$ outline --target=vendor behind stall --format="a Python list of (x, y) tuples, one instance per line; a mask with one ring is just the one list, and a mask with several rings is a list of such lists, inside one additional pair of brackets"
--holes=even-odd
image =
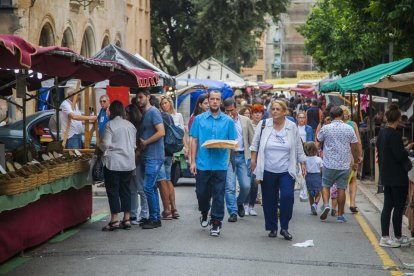
[(84, 131), (83, 127), (82, 122), (88, 121), (93, 122), (97, 120), (97, 116), (85, 116), (81, 114), (78, 104), (82, 95), (78, 94), (77, 101), (76, 103), (73, 102), (75, 94), (74, 88), (68, 88), (67, 91), (68, 99), (62, 102), (60, 106), (61, 111), (61, 115), (59, 116), (60, 122), (61, 137), (64, 137), (65, 133), (68, 132), (66, 144), (66, 148), (71, 149), (78, 149), (83, 148), (82, 138), (82, 134)]
[(99, 137), (102, 137), (104, 127), (109, 120), (109, 118), (107, 114), (107, 110), (110, 104), (109, 97), (106, 95), (102, 95), (99, 100), (101, 107), (101, 109), (98, 115), (98, 121)]

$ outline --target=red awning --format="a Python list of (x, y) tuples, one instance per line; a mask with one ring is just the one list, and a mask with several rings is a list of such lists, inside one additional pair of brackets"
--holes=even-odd
[(315, 91), (315, 87), (309, 87), (305, 88), (299, 87), (295, 87), (297, 88), (290, 88), (290, 90), (301, 94), (309, 98), (315, 98), (318, 96), (313, 92)]
[(159, 77), (156, 73), (150, 70), (130, 69), (117, 62), (86, 58), (74, 52), (68, 48), (54, 46), (46, 47), (35, 47), (18, 36), (8, 35), (0, 35), (0, 68), (19, 69), (30, 69), (48, 76), (53, 77), (80, 79), (83, 81), (93, 83), (108, 80), (112, 86), (143, 87), (155, 86), (158, 81)]

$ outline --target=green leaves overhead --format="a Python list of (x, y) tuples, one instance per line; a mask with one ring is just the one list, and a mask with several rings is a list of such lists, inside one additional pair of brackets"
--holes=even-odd
[(242, 66), (253, 65), (256, 59), (257, 40), (266, 28), (266, 21), (265, 16), (269, 16), (278, 21), (279, 14), (286, 11), (286, 6), (289, 0), (280, 0), (276, 1), (270, 0), (152, 0), (151, 5), (152, 45), (154, 58), (159, 65), (173, 75), (183, 71), (210, 56), (214, 56), (221, 60), (237, 71)]
[(322, 71), (336, 72), (344, 75), (355, 72), (388, 60), (389, 43), (393, 43), (394, 47), (393, 55), (395, 59), (413, 56), (414, 52), (414, 35), (412, 31), (414, 26), (414, 0), (400, 0), (396, 1), (378, 0), (319, 0), (315, 5), (305, 25), (300, 26), (299, 32), (305, 37), (305, 50), (308, 54), (312, 55)]

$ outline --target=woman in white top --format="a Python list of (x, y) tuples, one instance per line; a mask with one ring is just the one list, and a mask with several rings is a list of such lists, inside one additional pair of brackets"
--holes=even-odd
[[(130, 218), (131, 202), (131, 192), (129, 187), (133, 170), (136, 168), (135, 163), (136, 129), (134, 125), (125, 119), (125, 111), (122, 103), (118, 101), (113, 101), (108, 110), (110, 120), (106, 125), (103, 132), (103, 136), (99, 147), (103, 154), (104, 175), (106, 192), (107, 192), (111, 215), (111, 220), (108, 225), (102, 228), (102, 231), (112, 231), (120, 228), (127, 229), (131, 228)], [(117, 217), (119, 212), (124, 212), (124, 216), (123, 220), (120, 224)]]
[(293, 213), (294, 193), (294, 187), (296, 175), (299, 169), (298, 164), (300, 163), (303, 175), (306, 175), (306, 168), (305, 164), (306, 158), (298, 130), (295, 124), (285, 118), (287, 107), (284, 101), (274, 100), (271, 106), (271, 118), (266, 120), (265, 126), (262, 131), (260, 122), (256, 128), (252, 144), (250, 148), (252, 152), (251, 167), (258, 180), (262, 180), (262, 190), (263, 206), (266, 230), (270, 231), (269, 237), (277, 237), (278, 220), (277, 211), (280, 191), (280, 219), (281, 229), (280, 234), (287, 240), (291, 240), (292, 236), (288, 231), (288, 225)]
[(297, 116), (297, 124), (299, 132), (299, 134), (301, 138), (303, 143), (308, 142), (310, 142), (314, 140), (313, 134), (314, 132), (311, 126), (305, 124), (306, 122), (306, 116), (305, 112), (301, 111), (300, 111)]

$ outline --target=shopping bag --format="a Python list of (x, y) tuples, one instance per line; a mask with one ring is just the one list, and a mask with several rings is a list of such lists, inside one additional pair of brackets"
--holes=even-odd
[(101, 156), (94, 156), (92, 163), (93, 161), (92, 168), (92, 180), (95, 181), (104, 181), (103, 164)]
[(301, 202), (307, 202), (308, 200), (308, 192), (307, 190), (305, 178), (303, 177), (302, 172), (299, 172), (297, 179), (300, 186), (300, 190), (299, 197)]

